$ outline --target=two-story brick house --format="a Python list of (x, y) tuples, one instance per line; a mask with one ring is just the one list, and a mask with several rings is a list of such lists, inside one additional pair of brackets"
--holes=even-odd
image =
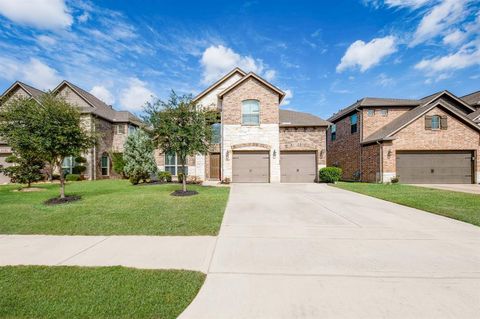
[[(93, 95), (77, 86), (67, 81), (62, 81), (52, 92), (61, 96), (80, 110), (82, 124), (88, 132), (94, 132), (99, 136), (97, 144), (85, 154), (83, 154), (87, 161), (86, 165), (87, 169), (84, 175), (88, 179), (101, 179), (106, 178), (119, 177), (112, 169), (112, 153), (119, 152), (123, 152), (123, 145), (125, 140), (129, 133), (141, 126), (142, 122), (135, 116), (129, 112), (125, 111), (117, 111)], [(31, 98), (39, 102), (41, 96), (44, 92), (24, 83), (17, 81), (3, 93), (3, 103), (8, 103), (9, 100), (18, 97), (24, 97)], [(0, 165), (9, 165), (5, 162), (5, 158), (11, 154), (11, 148), (5, 143), (0, 141)], [(75, 164), (72, 158), (67, 158), (62, 166), (65, 171), (72, 171)], [(8, 178), (0, 173), (0, 183), (4, 183), (8, 182)]]
[[(326, 130), (329, 123), (316, 116), (306, 113), (283, 110), (279, 108), (285, 93), (270, 83), (254, 73), (248, 73), (236, 68), (213, 84), (194, 98), (198, 106), (219, 111), (220, 122), (213, 126), (218, 135), (208, 154), (200, 154), (189, 159), (188, 175), (201, 180), (229, 180), (233, 182), (314, 182), (317, 177), (318, 169), (326, 165)], [(168, 156), (158, 153), (157, 160), (160, 168), (175, 172), (176, 159), (173, 153)]]
[(343, 168), (343, 180), (359, 180), (369, 182), (390, 182), (395, 176), (403, 183), (478, 183), (480, 179), (480, 124), (480, 93), (476, 92), (460, 98), (447, 91), (442, 91), (418, 100), (400, 99), (364, 98), (333, 115), (329, 120), (332, 124), (327, 135), (328, 165), (337, 166)]

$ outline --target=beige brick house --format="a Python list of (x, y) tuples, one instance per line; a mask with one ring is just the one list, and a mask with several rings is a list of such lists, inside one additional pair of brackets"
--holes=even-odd
[[(125, 111), (117, 111), (91, 94), (77, 86), (67, 81), (62, 81), (52, 92), (63, 97), (69, 102), (79, 108), (81, 115), (82, 124), (88, 131), (93, 132), (99, 135), (98, 143), (83, 156), (87, 159), (87, 169), (84, 176), (88, 179), (102, 179), (106, 178), (119, 177), (112, 169), (112, 153), (119, 152), (123, 152), (123, 145), (125, 140), (129, 133), (141, 126), (142, 122), (135, 116), (129, 112)], [(9, 100), (16, 97), (29, 97), (34, 99), (38, 102), (40, 97), (44, 92), (24, 83), (17, 81), (4, 92), (2, 96), (4, 98), (3, 103), (8, 103)], [(11, 154), (11, 150), (6, 143), (0, 141), (0, 165), (6, 164), (4, 159)], [(63, 169), (68, 172), (73, 170), (74, 162), (72, 157), (65, 160)], [(4, 176), (0, 174), (0, 183), (5, 183), (9, 180)]]
[[(254, 73), (248, 73), (236, 68), (199, 94), (194, 99), (199, 106), (219, 111), (220, 122), (214, 125), (216, 142), (208, 154), (200, 154), (189, 160), (188, 174), (202, 180), (229, 180), (233, 182), (314, 182), (317, 177), (318, 169), (326, 165), (326, 131), (329, 123), (311, 114), (280, 109), (280, 104), (285, 95), (282, 91)], [(157, 158), (160, 168), (172, 171), (172, 164), (176, 161), (173, 155), (165, 157), (159, 153)]]
[(327, 136), (328, 166), (340, 166), (343, 170), (343, 180), (359, 180), (369, 182), (390, 182), (392, 178), (397, 177), (404, 183), (480, 183), (480, 91), (460, 98), (447, 91), (442, 91), (418, 100), (398, 99), (364, 98), (333, 115), (329, 120), (333, 124), (329, 129)]

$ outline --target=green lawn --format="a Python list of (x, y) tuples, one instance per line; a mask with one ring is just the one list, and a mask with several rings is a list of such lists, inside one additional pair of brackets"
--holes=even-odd
[(180, 184), (168, 184), (149, 186), (133, 186), (126, 180), (104, 180), (102, 181), (87, 181), (67, 183), (66, 194), (82, 195), (82, 201), (54, 206), (44, 206), (43, 201), (58, 195), (59, 188), (58, 184), (45, 184), (37, 186), (48, 190), (47, 191), (26, 193), (12, 191), (19, 186), (0, 186), (0, 234), (55, 234), (80, 235), (216, 235), (220, 227), (230, 188), (218, 187), (205, 187), (189, 184), (188, 189), (199, 191), (198, 195), (187, 197), (178, 197), (170, 196), (171, 192), (180, 188)]
[(480, 195), (471, 194), (418, 187), (409, 185), (395, 184), (352, 183), (340, 182), (334, 185), (343, 189), (360, 193), (385, 200), (437, 214), (480, 226)]
[(163, 318), (176, 318), (191, 302), (197, 294), (205, 279), (205, 275), (199, 272), (170, 270), (146, 270), (118, 267), (97, 267), (93, 268), (77, 267), (9, 266), (0, 268), (0, 317), (5, 318)]

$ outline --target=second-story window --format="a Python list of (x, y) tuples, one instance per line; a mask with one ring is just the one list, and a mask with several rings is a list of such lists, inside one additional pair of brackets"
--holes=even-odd
[(260, 124), (259, 113), (259, 107), (260, 109), (259, 101), (255, 100), (246, 100), (242, 101), (242, 125), (258, 125)]
[(115, 126), (115, 134), (125, 134), (125, 124), (118, 124), (116, 125)]
[(358, 116), (356, 113), (350, 116), (351, 131), (351, 134), (353, 134), (357, 132), (358, 120)]
[(336, 126), (335, 124), (331, 126), (331, 141), (335, 141), (336, 139)]
[(367, 114), (370, 118), (371, 117), (375, 115), (375, 109), (369, 109), (367, 110)]
[(215, 123), (211, 125), (212, 131), (212, 143), (215, 144), (220, 144), (221, 138), (221, 124), (219, 123)]
[(384, 117), (388, 116), (388, 109), (383, 109), (379, 110), (379, 112), (380, 116)]
[(128, 125), (128, 133), (129, 135), (134, 133), (137, 129), (137, 127), (133, 125)]

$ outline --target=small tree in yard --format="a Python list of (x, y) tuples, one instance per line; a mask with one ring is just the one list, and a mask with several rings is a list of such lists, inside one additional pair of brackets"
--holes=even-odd
[(112, 155), (113, 169), (115, 173), (122, 175), (123, 179), (126, 176), (124, 170), (125, 166), (125, 162), (123, 158), (123, 153), (122, 153), (114, 152), (116, 153), (112, 153)]
[[(143, 118), (150, 124), (153, 129), (152, 134), (155, 146), (161, 149), (166, 153), (171, 152), (176, 154), (180, 163), (182, 168), (182, 172), (185, 172), (187, 156), (192, 156), (198, 153), (207, 153), (212, 137), (212, 132), (211, 125), (214, 121), (215, 114), (211, 111), (205, 110), (198, 107), (192, 99), (192, 95), (186, 95), (178, 96), (173, 90), (168, 101), (158, 100), (152, 103), (147, 103), (144, 109), (146, 116)], [(186, 193), (186, 175), (182, 181), (182, 191)]]
[[(40, 144), (39, 149), (45, 159), (60, 169), (65, 158), (69, 156), (78, 156), (92, 147), (95, 143), (95, 136), (90, 135), (81, 127), (80, 114), (77, 109), (62, 98), (56, 96), (51, 93), (46, 93), (40, 99), (41, 106), (39, 106), (37, 111), (41, 122), (42, 129), (35, 133)], [(60, 198), (65, 198), (65, 176), (61, 172), (60, 177)]]
[(39, 138), (36, 134), (41, 128), (41, 120), (38, 111), (38, 103), (32, 99), (26, 98), (15, 98), (3, 104), (0, 110), (0, 135), (13, 150), (14, 155), (7, 158), (7, 162), (13, 164), (13, 166), (7, 167), (0, 167), (0, 171), (10, 178), (12, 182), (26, 184), (30, 187), (32, 182), (38, 181), (43, 178), (42, 170), (46, 164), (41, 154)]
[(133, 134), (129, 135), (125, 143), (124, 148), (123, 159), (125, 163), (124, 168), (124, 172), (130, 179), (131, 183), (135, 185), (139, 183), (140, 180), (146, 181), (151, 175), (157, 173), (157, 168), (154, 156), (154, 146), (149, 136), (143, 130), (136, 130)]

